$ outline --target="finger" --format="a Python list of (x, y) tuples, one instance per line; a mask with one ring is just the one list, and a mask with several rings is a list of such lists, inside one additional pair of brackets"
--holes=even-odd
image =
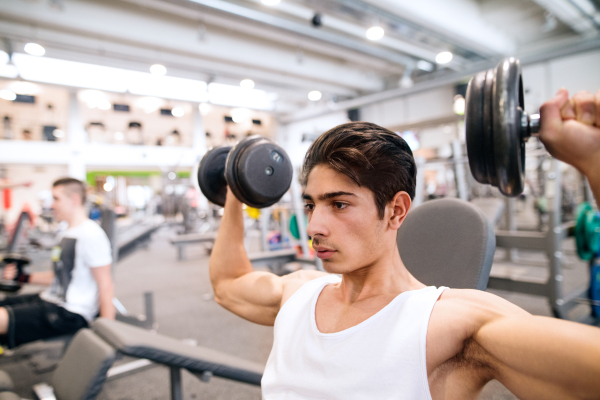
[(561, 117), (563, 120), (567, 120), (576, 119), (575, 105), (573, 100), (572, 99), (568, 99), (568, 101), (561, 108)]
[(572, 99), (574, 104), (576, 116), (577, 121), (587, 125), (591, 125), (594, 124), (596, 117), (596, 105), (594, 100), (594, 96), (590, 92), (584, 91), (575, 94)]
[(560, 89), (554, 97), (544, 103), (540, 108), (540, 137), (542, 140), (549, 139), (552, 133), (560, 130), (563, 120), (561, 113), (561, 109), (569, 102), (569, 95), (567, 89)]

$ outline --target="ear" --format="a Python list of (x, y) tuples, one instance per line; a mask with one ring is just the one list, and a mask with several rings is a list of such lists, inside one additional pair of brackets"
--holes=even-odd
[(399, 229), (407, 214), (410, 209), (412, 203), (410, 197), (407, 192), (401, 191), (397, 193), (389, 204), (392, 212), (389, 218), (389, 227), (394, 230)]

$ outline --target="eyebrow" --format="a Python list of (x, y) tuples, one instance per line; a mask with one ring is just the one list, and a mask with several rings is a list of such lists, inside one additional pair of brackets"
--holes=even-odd
[[(341, 196), (356, 196), (356, 194), (350, 192), (338, 191), (336, 192), (331, 192), (320, 195), (318, 197), (319, 200), (322, 201)], [(305, 193), (303, 193), (302, 198), (305, 200), (313, 201), (313, 197)]]

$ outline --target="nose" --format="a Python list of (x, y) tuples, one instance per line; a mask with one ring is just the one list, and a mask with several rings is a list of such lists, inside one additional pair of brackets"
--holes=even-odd
[(312, 212), (309, 216), (309, 222), (307, 228), (307, 233), (309, 237), (323, 236), (328, 237), (329, 233), (327, 221), (327, 216), (324, 207), (320, 207), (315, 205), (315, 206)]

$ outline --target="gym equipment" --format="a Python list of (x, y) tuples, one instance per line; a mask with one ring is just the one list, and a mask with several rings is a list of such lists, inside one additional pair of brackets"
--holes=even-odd
[(525, 142), (532, 136), (537, 136), (539, 129), (539, 114), (529, 115), (524, 109), (524, 98), (520, 61), (511, 57), (501, 61), (496, 68), (476, 74), (470, 81), (467, 88), (465, 118), (467, 150), (471, 172), (478, 182), (495, 186), (506, 196), (515, 197), (523, 192), (525, 177)]
[(208, 200), (220, 206), (224, 206), (227, 184), (238, 199), (249, 206), (256, 208), (263, 208), (268, 207), (277, 202), (290, 187), (293, 173), (293, 169), (288, 156), (282, 148), (265, 138), (256, 135), (248, 137), (241, 141), (234, 147), (221, 147), (210, 150), (202, 159), (198, 171), (198, 182), (201, 190)]
[[(181, 400), (183, 396), (181, 369), (186, 369), (204, 382), (208, 382), (214, 376), (259, 386), (264, 369), (262, 365), (203, 347), (193, 346), (171, 338), (116, 321), (101, 318), (92, 323), (92, 329), (81, 329), (75, 336), (64, 357), (59, 363), (51, 379), (52, 386), (46, 383), (36, 384), (33, 388), (36, 398), (46, 400), (93, 400), (98, 396), (106, 380), (155, 363), (167, 366), (170, 370), (171, 400)], [(121, 365), (110, 368), (120, 354), (143, 359), (132, 362), (133, 366)], [(6, 390), (10, 390), (12, 383), (9, 377), (0, 370), (0, 378), (4, 378)], [(16, 397), (5, 397), (11, 400), (20, 398)]]
[(575, 236), (576, 242), (577, 254), (582, 260), (587, 261), (600, 254), (600, 213), (594, 211), (590, 203), (588, 202), (584, 202), (578, 206), (576, 214)]
[(486, 290), (496, 247), (496, 241), (492, 224), (481, 210), (472, 204), (455, 198), (443, 198), (426, 202), (410, 211), (398, 232), (397, 242), (401, 257), (408, 270), (420, 281), (427, 285)]
[[(0, 261), (6, 265), (9, 264), (15, 264), (17, 271), (17, 279), (23, 272), (23, 268), (30, 263), (30, 259), (24, 256), (17, 254), (10, 254), (4, 255)], [(0, 282), (0, 291), (11, 293), (19, 291), (22, 287), (22, 283), (15, 280), (6, 280), (2, 279)]]

